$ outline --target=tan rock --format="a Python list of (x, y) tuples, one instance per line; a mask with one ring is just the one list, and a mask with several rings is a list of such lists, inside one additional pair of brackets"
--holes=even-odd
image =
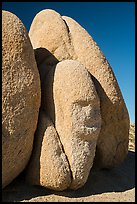
[(39, 115), (39, 119), (38, 126), (35, 137), (33, 150), (31, 159), (27, 168), (26, 171), (27, 172), (26, 177), (27, 182), (34, 185), (40, 185), (51, 189), (58, 190), (62, 190), (66, 189), (70, 185), (71, 179), (71, 173), (70, 171), (68, 162), (65, 154), (63, 151), (62, 145), (60, 141), (60, 139), (55, 129), (53, 124), (49, 118), (48, 118), (43, 110), (41, 110)]
[[(70, 45), (70, 39), (68, 35), (68, 30), (60, 14), (50, 9), (46, 9), (39, 12), (34, 19), (30, 28), (29, 33), (30, 38), (34, 49), (39, 48), (45, 48), (53, 54), (54, 52), (54, 55), (56, 58), (61, 60), (66, 59), (71, 59), (74, 54), (75, 54), (72, 48), (72, 45)], [(69, 49), (69, 53), (68, 51)]]
[(102, 125), (98, 141), (95, 162), (98, 167), (104, 167), (109, 168), (117, 165), (123, 161), (126, 156), (128, 151), (129, 131), (129, 117), (127, 109), (121, 92), (118, 83), (111, 67), (103, 54), (96, 43), (83, 27), (81, 27), (77, 22), (70, 18), (65, 16), (61, 17), (58, 13), (52, 10), (46, 9), (37, 14), (32, 23), (29, 33), (30, 38), (34, 48), (38, 48), (42, 47), (47, 49), (60, 61), (67, 59), (76, 59), (84, 65), (91, 74), (99, 96), (101, 103), (101, 107)]
[(117, 165), (123, 161), (128, 152), (129, 128), (129, 118), (126, 106), (123, 99), (120, 89), (112, 69), (105, 57), (97, 45), (88, 33), (77, 23), (72, 19), (68, 17), (63, 17), (67, 24), (69, 28), (71, 34), (74, 47), (79, 59), (86, 67), (90, 73), (94, 76), (93, 79), (99, 96), (101, 101), (101, 108), (102, 126), (97, 145), (96, 159), (96, 163), (101, 167), (107, 167), (109, 168)]
[(91, 167), (92, 167), (95, 154), (96, 146), (97, 141), (101, 126), (100, 102), (90, 75), (86, 69), (82, 64), (77, 61), (73, 60), (65, 60), (58, 63), (56, 67), (53, 67), (46, 77), (43, 87), (44, 95), (44, 99), (42, 96), (42, 101), (43, 107), (46, 112), (55, 124), (55, 127), (58, 134), (69, 163), (72, 175), (72, 181), (69, 187), (73, 189), (76, 189), (84, 185), (87, 180)]
[(2, 187), (4, 187), (10, 183), (26, 166), (30, 157), (32, 149), (34, 133), (36, 129), (38, 117), (39, 108), (40, 104), (40, 79), (34, 55), (34, 52), (26, 30), (23, 24), (17, 16), (7, 11), (2, 11)]

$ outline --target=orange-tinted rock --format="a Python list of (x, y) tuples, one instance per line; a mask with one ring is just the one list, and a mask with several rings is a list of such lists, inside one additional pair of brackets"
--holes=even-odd
[(26, 30), (23, 24), (18, 17), (11, 13), (7, 11), (2, 11), (2, 187), (4, 187), (10, 183), (26, 166), (30, 157), (32, 150), (34, 134), (37, 126), (39, 108), (40, 106), (40, 79), (34, 55), (34, 52)]
[(42, 108), (46, 111), (47, 115), (51, 118), (55, 125), (55, 128), (58, 134), (69, 163), (70, 168), (72, 173), (72, 181), (69, 187), (73, 189), (76, 189), (84, 185), (87, 180), (90, 170), (92, 167), (95, 154), (96, 146), (97, 141), (101, 126), (100, 103), (95, 87), (90, 75), (86, 69), (82, 64), (77, 61), (73, 60), (64, 60), (51, 69), (45, 78), (45, 82), (43, 86)]
[(48, 9), (42, 11), (37, 14), (33, 21), (30, 29), (29, 34), (32, 44), (35, 49), (42, 47), (49, 50), (57, 59), (59, 61), (70, 59), (77, 60), (83, 64), (91, 74), (94, 83), (100, 100), (102, 123), (101, 129), (98, 140), (97, 144), (97, 148), (95, 162), (96, 166), (104, 168), (110, 168), (117, 165), (123, 161), (126, 156), (128, 151), (129, 131), (129, 117), (127, 109), (121, 92), (117, 81), (113, 71), (111, 67), (105, 57), (92, 37), (88, 34), (86, 30), (80, 26), (77, 22), (72, 19), (68, 17), (61, 17), (57, 12), (53, 10)]
[(60, 141), (60, 139), (55, 129), (53, 124), (49, 118), (48, 118), (43, 110), (41, 110), (39, 115), (39, 119), (38, 126), (35, 137), (32, 155), (28, 166), (26, 172), (27, 172), (26, 177), (27, 182), (34, 185), (41, 185), (41, 186), (56, 190), (62, 190), (67, 189), (71, 182), (71, 175), (68, 162), (65, 154), (63, 151), (62, 145)]

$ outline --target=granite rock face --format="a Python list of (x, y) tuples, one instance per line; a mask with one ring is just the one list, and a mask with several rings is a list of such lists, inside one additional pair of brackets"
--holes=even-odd
[[(55, 189), (54, 187), (54, 183), (56, 180), (56, 185), (60, 180), (59, 175), (64, 178), (63, 174), (68, 177), (65, 186), (61, 181), (58, 188), (56, 187), (56, 190), (61, 190), (67, 188), (76, 189), (84, 185), (87, 180), (90, 170), (92, 166), (95, 155), (96, 145), (101, 126), (100, 103), (98, 96), (90, 75), (86, 69), (82, 64), (77, 61), (71, 60), (65, 60), (50, 68), (50, 70), (43, 81), (42, 96), (42, 108), (45, 112), (48, 117), (52, 120), (55, 126), (54, 130), (50, 131), (46, 127), (46, 119), (44, 123), (40, 122), (38, 126), (40, 132), (38, 137), (37, 135), (37, 140), (40, 141), (44, 134), (44, 138), (41, 147), (42, 149), (37, 150), (34, 146), (35, 155), (40, 155), (40, 158), (35, 160), (31, 161), (33, 166), (30, 170), (30, 175), (38, 161), (39, 159), (41, 168), (40, 173), (44, 167), (45, 168), (45, 183), (44, 186), (49, 188), (48, 182), (52, 176), (50, 177), (48, 173), (49, 172), (57, 178), (53, 178), (51, 188)], [(54, 146), (58, 144), (57, 140), (55, 140), (55, 137), (59, 139), (63, 148), (60, 154), (60, 152), (52, 154), (53, 150), (55, 152), (56, 148)], [(64, 174), (60, 170), (64, 164), (64, 169), (65, 169), (69, 167), (69, 171)], [(66, 157), (67, 158), (57, 163), (60, 159), (60, 157), (63, 153), (63, 150)], [(44, 179), (42, 175), (39, 178), (41, 186), (41, 179)], [(54, 161), (56, 161), (57, 164), (52, 168)], [(36, 142), (37, 149), (39, 145), (40, 147), (39, 142)], [(43, 134), (43, 129), (44, 127), (45, 133)], [(54, 157), (49, 156), (50, 153)], [(36, 176), (33, 176), (34, 181)], [(68, 162), (68, 167), (67, 166), (66, 162)], [(39, 65), (39, 70), (41, 67)], [(55, 129), (57, 133), (55, 134)], [(26, 176), (28, 178), (31, 176)], [(38, 153), (41, 151), (41, 154)], [(40, 171), (36, 171), (37, 173)], [(58, 176), (55, 175), (59, 174)]]
[(65, 16), (62, 16), (53, 10), (47, 9), (38, 13), (35, 17), (30, 28), (29, 35), (34, 49), (43, 48), (47, 49), (58, 61), (61, 61), (71, 59), (76, 60), (82, 63), (90, 73), (100, 99), (101, 112), (102, 122), (101, 129), (98, 140), (97, 145), (95, 161), (94, 162), (96, 167), (101, 168), (110, 168), (115, 166), (119, 164), (123, 161), (126, 156), (128, 151), (129, 131), (129, 117), (127, 109), (121, 92), (118, 83), (111, 67), (107, 60), (96, 43), (86, 30), (80, 26), (77, 22), (70, 18)]
[(7, 11), (2, 11), (2, 186), (3, 188), (11, 182), (14, 178), (18, 176), (21, 171), (25, 168), (29, 160), (32, 151), (34, 134), (37, 126), (38, 116), (40, 104), (41, 97), (40, 92), (40, 79), (36, 63), (33, 49), (29, 38), (26, 30), (23, 24), (17, 16)]

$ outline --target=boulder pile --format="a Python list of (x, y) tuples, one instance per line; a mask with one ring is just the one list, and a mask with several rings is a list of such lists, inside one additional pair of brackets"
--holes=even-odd
[(54, 10), (46, 9), (38, 13), (34, 18), (28, 35), (21, 21), (13, 14), (3, 10), (2, 21), (2, 56), (3, 60), (2, 69), (2, 172), (2, 186), (4, 187), (10, 183), (19, 173), (25, 169), (26, 177), (26, 181), (33, 185), (40, 185), (52, 189), (61, 191), (68, 188), (77, 189), (83, 186), (87, 181), (89, 174), (93, 167), (98, 168), (111, 168), (120, 164), (125, 158), (128, 152), (129, 132), (129, 115), (120, 89), (112, 68), (96, 43), (86, 30), (80, 26), (77, 22), (69, 17), (62, 16)]

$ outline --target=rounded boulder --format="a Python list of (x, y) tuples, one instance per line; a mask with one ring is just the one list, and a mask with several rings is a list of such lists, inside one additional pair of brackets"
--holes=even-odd
[(2, 11), (2, 185), (3, 189), (6, 186), (23, 171), (29, 161), (32, 150), (33, 144), (34, 134), (37, 126), (38, 116), (41, 98), (40, 78), (35, 59), (33, 48), (30, 41), (28, 34), (22, 22), (17, 16), (10, 12), (6, 11)]

